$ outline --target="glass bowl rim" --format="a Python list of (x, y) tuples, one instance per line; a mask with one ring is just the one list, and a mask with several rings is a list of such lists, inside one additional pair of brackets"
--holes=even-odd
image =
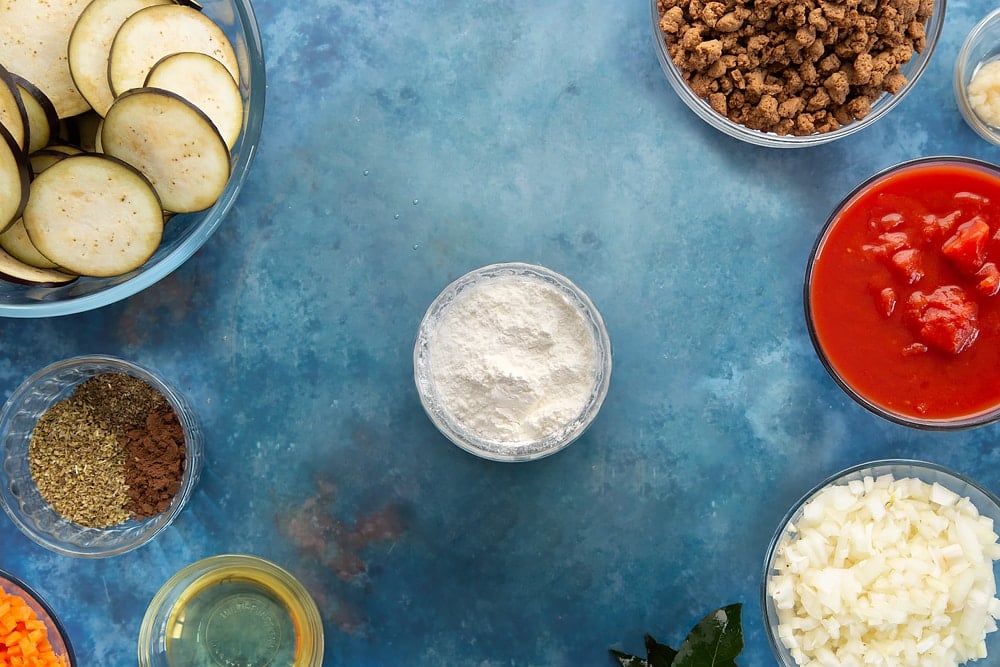
[(953, 72), (953, 90), (958, 108), (963, 118), (969, 126), (973, 130), (983, 139), (993, 144), (1000, 145), (1000, 128), (992, 127), (985, 122), (972, 110), (967, 93), (967, 85), (978, 63), (973, 63), (968, 60), (972, 47), (984, 36), (988, 29), (1000, 29), (1000, 7), (997, 7), (979, 20), (963, 41), (955, 60), (955, 64)]
[(811, 283), (814, 267), (823, 245), (839, 214), (869, 187), (894, 174), (934, 164), (953, 164), (989, 172), (1000, 179), (1000, 166), (977, 158), (955, 155), (941, 155), (912, 158), (881, 169), (863, 180), (838, 201), (818, 232), (808, 256), (803, 282), (802, 301), (808, 335), (816, 354), (827, 373), (848, 396), (871, 413), (896, 424), (925, 431), (955, 431), (981, 427), (1000, 420), (1000, 400), (993, 408), (962, 417), (946, 419), (924, 419), (893, 412), (865, 398), (842, 377), (824, 352), (813, 320), (811, 306)]
[(168, 612), (178, 597), (191, 587), (210, 575), (227, 571), (234, 568), (246, 568), (267, 573), (276, 579), (297, 605), (297, 609), (288, 608), (290, 613), (308, 623), (314, 642), (303, 644), (303, 649), (310, 652), (302, 657), (309, 659), (302, 667), (317, 667), (322, 663), (325, 644), (322, 618), (315, 600), (298, 578), (287, 569), (268, 559), (253, 554), (224, 553), (205, 557), (186, 565), (174, 573), (159, 587), (147, 606), (140, 624), (137, 648), (139, 665), (146, 667), (152, 664), (157, 649), (162, 649), (159, 635), (165, 632), (163, 612)]
[[(916, 85), (932, 59), (944, 25), (946, 9), (946, 0), (933, 0), (934, 10), (926, 25), (924, 49), (913, 57), (903, 69), (910, 68), (905, 85), (895, 94), (884, 92), (873, 105), (873, 109), (865, 118), (850, 123), (830, 132), (807, 135), (781, 135), (752, 129), (733, 121), (712, 109), (706, 100), (697, 97), (684, 80), (666, 49), (659, 26), (658, 0), (651, 0), (652, 34), (659, 63), (670, 85), (687, 107), (708, 124), (730, 137), (753, 145), (770, 148), (805, 148), (822, 145), (851, 135), (870, 126), (898, 105)], [(874, 108), (887, 94), (889, 98), (879, 109)]]
[[(199, 479), (204, 456), (204, 447), (197, 418), (185, 397), (157, 371), (138, 363), (109, 355), (91, 354), (75, 356), (53, 362), (32, 373), (17, 386), (0, 409), (0, 468), (6, 457), (6, 440), (10, 423), (24, 399), (39, 381), (60, 371), (89, 366), (105, 366), (111, 368), (89, 375), (87, 379), (105, 372), (124, 372), (147, 382), (163, 396), (177, 415), (185, 436), (185, 472), (174, 498), (181, 498), (174, 506), (138, 523), (159, 522), (157, 526), (139, 539), (101, 548), (88, 548), (69, 543), (31, 525), (22, 514), (19, 508), (10, 505), (6, 488), (0, 495), (0, 506), (21, 533), (38, 545), (61, 555), (84, 558), (101, 558), (117, 556), (136, 549), (150, 542), (173, 522), (186, 506)], [(98, 532), (120, 528), (120, 526), (89, 529)], [(0, 479), (8, 480), (7, 472), (0, 472)], [(85, 380), (72, 385), (73, 389)], [(49, 405), (59, 399), (54, 397)]]
[(36, 590), (19, 577), (0, 567), (0, 580), (8, 582), (21, 590), (29, 596), (32, 602), (38, 605), (46, 615), (47, 619), (58, 634), (65, 648), (69, 667), (74, 667), (78, 664), (68, 632), (57, 614), (45, 598)]
[(233, 163), (230, 179), (220, 199), (209, 209), (191, 214), (206, 216), (193, 225), (188, 237), (154, 263), (148, 263), (137, 269), (137, 274), (121, 282), (90, 293), (53, 300), (42, 300), (20, 303), (0, 303), (0, 318), (34, 318), (53, 317), (81, 313), (111, 305), (134, 295), (153, 285), (172, 273), (194, 255), (218, 229), (231, 210), (246, 181), (260, 142), (266, 98), (266, 71), (262, 38), (251, 0), (226, 0), (226, 4), (233, 8), (242, 31), (247, 52), (248, 71), (246, 75), (250, 83), (251, 96), (243, 132), (247, 139), (243, 145), (238, 159)]
[[(449, 441), (468, 452), (482, 458), (499, 462), (525, 462), (541, 459), (563, 450), (582, 436), (589, 428), (599, 413), (608, 393), (613, 363), (611, 342), (603, 317), (586, 292), (565, 276), (542, 265), (512, 261), (489, 264), (470, 270), (448, 284), (436, 296), (425, 311), (418, 328), (413, 350), (413, 375), (422, 407), (432, 423)], [(594, 386), (585, 410), (575, 421), (573, 428), (565, 427), (538, 440), (514, 444), (493, 441), (482, 438), (455, 423), (437, 401), (429, 375), (426, 346), (434, 331), (437, 317), (447, 309), (462, 290), (481, 280), (489, 280), (499, 277), (529, 275), (557, 289), (573, 303), (592, 334), (596, 356), (595, 363), (597, 373)]]
[[(759, 589), (759, 600), (764, 631), (773, 654), (782, 667), (795, 667), (795, 662), (786, 662), (783, 651), (787, 651), (777, 636), (777, 625), (773, 623), (768, 605), (770, 598), (767, 591), (767, 586), (775, 556), (789, 523), (802, 507), (824, 489), (865, 471), (885, 469), (871, 475), (875, 477), (893, 472), (895, 480), (902, 478), (895, 475), (895, 468), (919, 469), (938, 474), (974, 489), (992, 504), (992, 513), (1000, 516), (1000, 497), (977, 481), (965, 474), (938, 463), (919, 459), (895, 458), (884, 458), (854, 464), (829, 475), (814, 485), (793, 503), (779, 521), (766, 549), (763, 561), (763, 568)], [(1000, 561), (994, 561), (993, 567), (995, 572)], [(999, 522), (994, 530), (1000, 530)], [(983, 514), (979, 505), (976, 510)], [(953, 492), (958, 493), (952, 488), (948, 488)]]

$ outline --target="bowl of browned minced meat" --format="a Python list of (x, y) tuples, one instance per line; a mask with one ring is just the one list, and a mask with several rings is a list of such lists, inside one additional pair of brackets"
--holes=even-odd
[(944, 20), (946, 0), (651, 0), (653, 34), (659, 60), (669, 82), (684, 102), (703, 120), (733, 137), (753, 144), (775, 147), (801, 147), (822, 144), (859, 131), (890, 111), (914, 86), (932, 56)]

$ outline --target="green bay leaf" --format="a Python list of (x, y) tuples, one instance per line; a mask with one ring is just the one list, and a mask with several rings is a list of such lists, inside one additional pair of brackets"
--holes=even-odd
[(678, 652), (667, 645), (657, 642), (651, 635), (646, 634), (644, 638), (647, 654), (647, 660), (650, 667), (671, 667)]
[(685, 639), (670, 667), (737, 667), (735, 659), (743, 649), (744, 644), (741, 621), (742, 603), (736, 603), (716, 610), (708, 614), (697, 623)]
[(650, 667), (649, 663), (645, 660), (636, 656), (623, 653), (612, 649), (609, 651), (614, 658), (620, 663), (620, 667)]

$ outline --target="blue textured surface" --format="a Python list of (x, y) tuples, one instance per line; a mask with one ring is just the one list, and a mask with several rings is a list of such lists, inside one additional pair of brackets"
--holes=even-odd
[[(39, 589), (64, 618), (83, 666), (133, 665), (140, 619), (149, 600), (167, 577), (196, 559), (220, 553), (251, 553), (273, 560), (298, 575), (317, 599), (326, 627), (326, 665), (609, 666), (608, 647), (641, 652), (643, 632), (675, 644), (704, 612), (742, 600), (747, 643), (740, 665), (774, 665), (760, 624), (759, 581), (765, 547), (785, 509), (821, 478), (855, 462), (891, 456), (924, 458), (957, 469), (1000, 492), (996, 426), (957, 434), (921, 433), (881, 421), (851, 402), (829, 379), (811, 349), (802, 316), (801, 281), (813, 239), (833, 205), (861, 179), (895, 162), (923, 155), (962, 154), (996, 161), (1000, 155), (964, 126), (951, 95), (951, 72), (962, 38), (987, 7), (977, 0), (951, 0), (938, 52), (913, 92), (879, 124), (833, 145), (791, 152), (753, 147), (726, 138), (693, 115), (670, 90), (653, 52), (647, 1), (259, 0), (255, 3), (267, 57), (269, 87), (264, 136), (246, 188), (219, 232), (181, 270), (135, 297), (92, 313), (47, 320), (0, 320), (0, 387), (6, 397), (23, 378), (51, 361), (80, 353), (111, 353), (155, 368), (191, 397), (206, 429), (207, 461), (201, 484), (178, 521), (151, 544), (121, 557), (96, 561), (67, 559), (37, 548), (0, 515), (0, 565)], [(536, 262), (564, 274), (589, 293), (607, 321), (616, 361), (607, 403), (590, 431), (569, 449), (539, 462), (508, 465), (477, 460), (447, 442), (423, 415), (412, 381), (411, 351), (419, 319), (440, 288), (472, 268), (499, 261)]]

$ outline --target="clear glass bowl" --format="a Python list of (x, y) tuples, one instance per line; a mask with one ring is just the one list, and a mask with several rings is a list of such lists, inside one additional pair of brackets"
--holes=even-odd
[(163, 585), (150, 602), (140, 627), (138, 643), (138, 663), (140, 667), (185, 667), (196, 664), (321, 667), (324, 649), (323, 627), (317, 606), (308, 592), (294, 576), (274, 563), (250, 555), (218, 555), (198, 561), (180, 570)]
[(968, 87), (972, 78), (981, 65), (987, 62), (1000, 59), (1000, 7), (987, 15), (974, 27), (965, 40), (956, 59), (954, 78), (954, 92), (957, 105), (967, 124), (984, 139), (994, 144), (1000, 145), (1000, 127), (992, 126), (979, 117), (972, 108), (968, 95)]
[(0, 570), (0, 588), (8, 594), (15, 595), (23, 599), (45, 625), (48, 640), (56, 656), (63, 658), (69, 667), (76, 667), (77, 661), (68, 634), (56, 614), (41, 596), (28, 585), (10, 573)]
[[(34, 542), (57, 553), (79, 557), (103, 557), (117, 555), (134, 549), (151, 540), (173, 521), (187, 503), (199, 478), (204, 458), (204, 442), (202, 430), (188, 401), (174, 388), (154, 372), (131, 362), (107, 356), (81, 356), (54, 363), (42, 369), (24, 381), (12, 394), (0, 413), (0, 504), (17, 527)], [(161, 393), (176, 413), (185, 438), (185, 467), (180, 486), (168, 508), (161, 513), (143, 520), (129, 520), (121, 524), (105, 528), (85, 527), (62, 518), (40, 494), (31, 474), (28, 452), (32, 431), (37, 420), (50, 406), (73, 393), (76, 386), (97, 375), (116, 372), (129, 374), (144, 381)]]
[[(804, 506), (825, 488), (871, 477), (875, 478), (890, 473), (895, 479), (916, 478), (928, 484), (937, 483), (962, 497), (967, 497), (974, 504), (981, 516), (990, 518), (996, 527), (1000, 527), (1000, 498), (968, 477), (935, 463), (902, 459), (886, 459), (859, 464), (846, 469), (831, 476), (819, 483), (794, 504), (781, 521), (767, 549), (763, 570), (760, 591), (765, 630), (774, 655), (782, 667), (796, 667), (797, 663), (778, 635), (778, 614), (768, 588), (768, 582), (771, 576), (778, 573), (775, 566), (779, 548), (794, 538), (788, 530), (789, 523), (794, 525), (801, 519)], [(1000, 631), (987, 634), (986, 642), (989, 655), (997, 655), (1000, 650)], [(997, 572), (997, 562), (993, 561), (994, 577)]]
[[(559, 451), (580, 437), (590, 425), (599, 411), (607, 394), (612, 367), (612, 354), (610, 340), (602, 317), (587, 295), (565, 277), (541, 266), (514, 262), (489, 265), (469, 272), (446, 287), (429, 306), (420, 325), (414, 349), (414, 378), (423, 408), (432, 422), (450, 441), (469, 452), (487, 459), (510, 462), (535, 460)], [(443, 405), (431, 374), (429, 348), (442, 317), (457, 297), (467, 290), (485, 282), (510, 277), (518, 277), (552, 286), (577, 308), (592, 334), (595, 356), (593, 388), (584, 408), (577, 417), (557, 430), (538, 440), (527, 442), (512, 443), (489, 440), (479, 436), (457, 420)]]
[(922, 430), (960, 430), (982, 426), (1000, 420), (1000, 402), (982, 411), (954, 417), (925, 418), (895, 410), (868, 397), (856, 387), (840, 371), (825, 349), (814, 319), (812, 303), (813, 273), (817, 262), (824, 250), (825, 243), (841, 212), (872, 187), (902, 171), (940, 165), (959, 165), (983, 172), (1000, 180), (1000, 166), (971, 158), (956, 156), (929, 156), (910, 160), (889, 167), (864, 180), (840, 201), (824, 224), (810, 253), (805, 274), (803, 294), (804, 313), (809, 336), (818, 357), (829, 375), (844, 392), (865, 409), (891, 422)]
[(699, 117), (713, 127), (732, 137), (754, 145), (778, 148), (797, 148), (821, 145), (853, 134), (873, 124), (885, 115), (909, 93), (925, 70), (935, 50), (945, 18), (946, 0), (934, 0), (934, 10), (925, 27), (926, 45), (920, 53), (915, 53), (902, 71), (908, 82), (895, 94), (885, 93), (872, 104), (870, 113), (861, 120), (849, 123), (834, 131), (801, 136), (782, 135), (752, 129), (731, 120), (713, 109), (706, 100), (699, 98), (685, 81), (680, 69), (675, 65), (668, 51), (662, 32), (659, 27), (660, 17), (657, 0), (651, 0), (652, 35), (658, 59), (669, 83), (684, 103)]
[(199, 0), (204, 12), (223, 28), (233, 45), (240, 67), (240, 89), (244, 104), (243, 130), (232, 151), (232, 173), (222, 195), (212, 207), (200, 212), (173, 216), (165, 227), (162, 241), (157, 251), (142, 267), (123, 275), (107, 278), (79, 278), (70, 283), (54, 287), (23, 285), (0, 279), (0, 316), (22, 318), (58, 316), (92, 310), (124, 299), (150, 286), (171, 273), (195, 253), (217, 229), (235, 201), (247, 177), (260, 137), (265, 105), (265, 66), (261, 39), (250, 0)]

